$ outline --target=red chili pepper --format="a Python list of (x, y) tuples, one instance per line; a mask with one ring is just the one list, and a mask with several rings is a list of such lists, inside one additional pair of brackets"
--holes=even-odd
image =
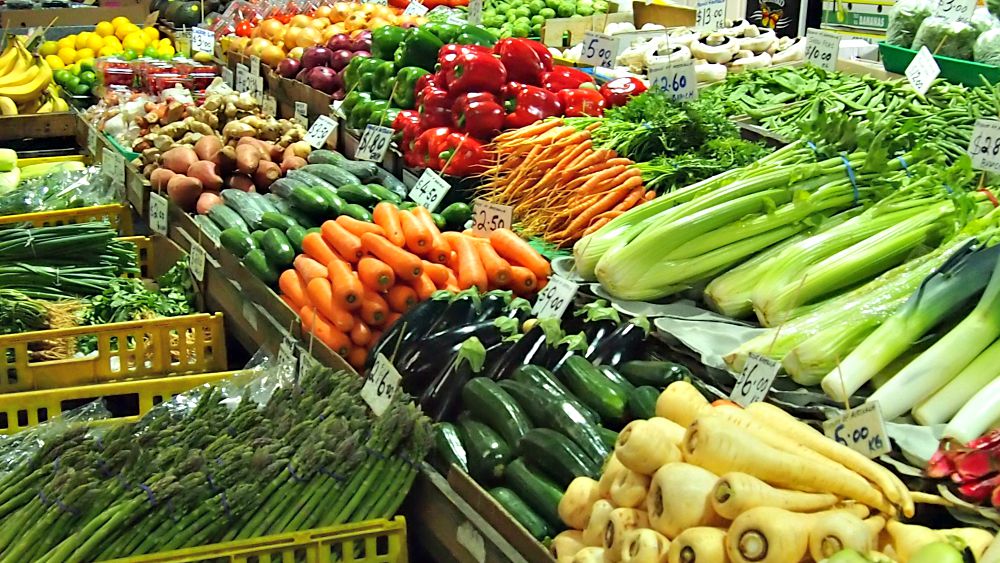
[[(479, 45), (450, 44), (446, 44), (439, 50), (438, 55), (437, 62), (440, 66), (440, 71), (445, 72), (452, 67), (459, 56), (469, 53), (493, 53), (491, 48)], [(441, 87), (444, 83), (442, 80)]]
[(454, 97), (449, 92), (439, 88), (431, 86), (423, 89), (418, 94), (416, 100), (417, 107), (420, 113), (423, 127), (427, 129), (434, 127), (446, 127), (452, 125), (451, 116), (451, 109), (454, 101)]
[(497, 102), (495, 97), (489, 93), (472, 93), (459, 96), (456, 100), (453, 111), (453, 121), (460, 131), (481, 139), (490, 139), (503, 128), (505, 119), (505, 112), (503, 107)]
[(629, 99), (646, 91), (647, 88), (640, 79), (633, 77), (623, 77), (611, 81), (601, 86), (600, 91), (605, 100), (607, 107), (615, 107), (623, 105), (627, 103)]
[(459, 55), (451, 65), (445, 69), (445, 76), (449, 92), (459, 93), (470, 92), (500, 92), (507, 79), (507, 72), (502, 63), (490, 53), (474, 52), (468, 52)]
[(558, 98), (563, 107), (565, 117), (602, 116), (604, 112), (605, 101), (600, 92), (590, 89), (566, 89), (558, 92)]
[[(541, 84), (542, 75), (546, 72), (545, 65), (539, 54), (532, 45), (533, 41), (521, 38), (506, 38), (499, 41), (493, 48), (493, 52), (498, 55), (507, 72), (508, 80), (537, 86)], [(551, 67), (551, 54), (549, 58)]]
[(512, 82), (504, 87), (502, 99), (504, 108), (507, 112), (505, 123), (505, 128), (518, 128), (523, 127), (542, 119), (562, 115), (562, 108), (557, 94), (538, 87)]
[(466, 134), (455, 132), (451, 132), (440, 144), (442, 150), (438, 155), (441, 167), (441, 172), (456, 176), (466, 176), (480, 172), (485, 169), (486, 155), (485, 149), (479, 141)]
[(557, 66), (551, 71), (543, 74), (541, 81), (541, 86), (548, 90), (555, 92), (567, 89), (575, 89), (579, 88), (584, 84), (593, 84), (594, 78), (590, 75), (575, 68), (563, 66)]

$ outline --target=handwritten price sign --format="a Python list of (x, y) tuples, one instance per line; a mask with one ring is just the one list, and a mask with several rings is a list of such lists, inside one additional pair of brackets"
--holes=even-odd
[(807, 44), (805, 56), (806, 62), (820, 68), (829, 71), (835, 71), (839, 53), (840, 36), (834, 33), (810, 28), (807, 31)]
[(381, 416), (388, 408), (400, 385), (401, 378), (400, 374), (384, 354), (379, 354), (369, 375), (366, 379), (361, 391), (361, 397), (365, 400), (376, 415)]
[(688, 60), (650, 69), (648, 77), (651, 86), (656, 86), (676, 101), (690, 101), (696, 99), (698, 94), (697, 81), (693, 60)]
[(422, 16), (428, 12), (428, 8), (421, 3), (415, 0), (411, 0), (404, 11), (404, 15), (417, 16)]
[(166, 236), (168, 231), (168, 202), (163, 196), (155, 192), (151, 192), (149, 202), (149, 223), (150, 229), (159, 234)]
[(471, 25), (480, 25), (482, 20), (483, 0), (470, 0), (468, 7), (468, 23)]
[(696, 7), (696, 16), (695, 27), (700, 31), (715, 31), (724, 23), (726, 11), (726, 4), (725, 0), (699, 0)]
[(598, 67), (610, 68), (614, 66), (614, 62), (617, 57), (618, 43), (610, 35), (591, 31), (586, 31), (582, 42), (583, 48), (580, 62)]
[(850, 410), (839, 417), (824, 423), (824, 431), (827, 436), (835, 441), (871, 458), (887, 453), (891, 450), (891, 446), (879, 405), (877, 401), (866, 403), (858, 408)]
[(221, 70), (221, 76), (224, 83), (229, 86), (235, 89), (234, 80), (234, 76), (232, 70), (225, 66), (223, 66)]
[(199, 282), (204, 281), (204, 272), (206, 261), (206, 250), (199, 244), (193, 243), (190, 249), (189, 256), (189, 267), (193, 277)]
[(438, 174), (430, 169), (426, 169), (418, 179), (408, 194), (410, 199), (432, 211), (436, 210), (450, 189), (450, 184)]
[(974, 167), (978, 169), (993, 172), (1000, 172), (1000, 121), (994, 119), (978, 118), (975, 123), (968, 151)]
[(361, 137), (355, 156), (356, 160), (364, 160), (374, 162), (382, 162), (389, 147), (393, 131), (390, 127), (368, 124), (365, 129)]
[(751, 352), (730, 396), (731, 400), (745, 407), (754, 402), (761, 402), (766, 396), (780, 368), (780, 362)]
[(532, 309), (532, 314), (538, 318), (561, 318), (571, 303), (578, 289), (578, 284), (557, 275), (553, 275), (537, 297), (536, 302)]
[(211, 54), (214, 53), (215, 43), (215, 34), (210, 30), (199, 27), (192, 28), (191, 46), (193, 51), (207, 53)]
[(499, 229), (510, 228), (512, 224), (513, 210), (511, 206), (495, 204), (482, 200), (476, 199), (473, 205), (473, 231), (477, 234), (487, 236), (491, 232)]
[(924, 45), (919, 51), (905, 70), (905, 75), (914, 89), (921, 95), (925, 94), (933, 82), (940, 73), (940, 69), (936, 61), (930, 51)]
[(951, 21), (964, 20), (970, 20), (977, 6), (977, 0), (941, 0), (938, 5), (935, 15)]
[(305, 141), (309, 143), (313, 148), (320, 149), (326, 144), (328, 138), (337, 129), (337, 122), (333, 119), (325, 115), (320, 115), (309, 129), (305, 137)]

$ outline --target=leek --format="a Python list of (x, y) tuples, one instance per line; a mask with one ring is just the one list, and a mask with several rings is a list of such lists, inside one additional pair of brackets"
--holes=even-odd
[(1000, 376), (993, 379), (990, 383), (979, 390), (958, 412), (945, 427), (943, 438), (953, 438), (964, 444), (980, 436), (992, 427), (1000, 423)]
[(1000, 365), (1000, 340), (997, 340), (980, 354), (951, 381), (926, 400), (912, 410), (912, 415), (920, 424), (929, 425), (944, 423), (950, 419), (975, 395), (977, 391), (983, 388), (998, 376), (997, 366)]

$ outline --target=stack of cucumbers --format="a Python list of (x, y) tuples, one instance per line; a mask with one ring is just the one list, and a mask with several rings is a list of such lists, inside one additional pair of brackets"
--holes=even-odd
[[(270, 285), (276, 284), (280, 273), (291, 266), (297, 254), (301, 253), (302, 240), (310, 232), (319, 232), (322, 222), (344, 215), (363, 221), (372, 221), (371, 211), (379, 202), (388, 201), (405, 210), (417, 204), (405, 200), (407, 188), (400, 180), (374, 163), (350, 160), (335, 151), (317, 150), (309, 154), (307, 166), (289, 172), (270, 186), (270, 193), (265, 195), (227, 188), (220, 193), (224, 203), (213, 206), (207, 214), (195, 218), (206, 234), (239, 257), (254, 276)], [(431, 214), (440, 228), (462, 229), (472, 213), (466, 209), (446, 209), (440, 214)]]

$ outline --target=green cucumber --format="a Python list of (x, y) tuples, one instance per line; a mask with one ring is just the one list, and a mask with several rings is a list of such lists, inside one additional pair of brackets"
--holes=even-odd
[(348, 204), (338, 194), (336, 190), (331, 189), (324, 186), (314, 186), (316, 187), (310, 188), (323, 198), (327, 206), (327, 211), (330, 216), (338, 216), (342, 214), (343, 208)]
[(619, 433), (613, 430), (602, 427), (596, 427), (601, 440), (609, 450), (613, 450), (617, 441)]
[(466, 450), (470, 475), (478, 482), (484, 484), (495, 483), (503, 476), (506, 464), (511, 457), (511, 451), (506, 441), (488, 425), (473, 419), (467, 412), (459, 415), (456, 425), (462, 443)]
[(308, 164), (300, 169), (308, 173), (316, 176), (332, 184), (337, 188), (341, 187), (348, 184), (360, 184), (361, 180), (355, 175), (340, 167), (329, 164)]
[(401, 180), (386, 170), (378, 166), (377, 169), (372, 179), (372, 180), (377, 181), (384, 187), (398, 196), (401, 200), (407, 196), (409, 189)]
[(566, 528), (559, 516), (558, 507), (564, 493), (557, 485), (547, 478), (532, 471), (521, 457), (509, 463), (505, 471), (504, 480), (507, 485), (535, 511), (555, 530)]
[(540, 541), (555, 534), (553, 529), (512, 490), (504, 487), (495, 487), (488, 490), (489, 493), (511, 516), (515, 520), (523, 526), (535, 539)]
[(264, 252), (260, 249), (253, 249), (243, 258), (243, 263), (252, 275), (256, 277), (266, 284), (273, 286), (278, 281), (279, 273), (269, 264)]
[(447, 223), (441, 214), (437, 213), (430, 213), (433, 221), (439, 230), (447, 230)]
[(609, 380), (627, 393), (636, 387), (618, 371), (611, 365), (597, 365), (597, 370)]
[(226, 205), (234, 210), (242, 217), (249, 227), (255, 229), (259, 229), (263, 227), (261, 220), (263, 213), (252, 201), (249, 193), (234, 189), (226, 189), (219, 192)]
[(620, 373), (635, 386), (650, 386), (663, 389), (674, 382), (682, 380), (691, 380), (692, 374), (687, 367), (673, 362), (665, 361), (632, 360), (619, 366)]
[(268, 188), (271, 194), (275, 194), (281, 198), (288, 198), (293, 190), (299, 188), (309, 188), (308, 184), (294, 177), (289, 172), (288, 176), (275, 180)]
[(398, 206), (400, 210), (410, 210), (420, 205), (415, 202), (407, 200), (405, 200)]
[(266, 233), (266, 230), (257, 230), (250, 233), (250, 234), (258, 248), (262, 245), (263, 238)]
[(457, 202), (448, 206), (444, 209), (440, 213), (446, 224), (447, 228), (454, 230), (459, 230), (464, 229), (464, 225), (472, 218), (472, 209), (468, 204), (461, 202)]
[(298, 254), (302, 252), (302, 242), (307, 233), (306, 229), (297, 224), (286, 230), (285, 233), (290, 243)]
[(378, 203), (380, 199), (369, 187), (358, 184), (348, 184), (340, 187), (337, 191), (337, 195), (350, 204), (357, 204), (366, 207), (371, 207)]
[(534, 428), (523, 436), (517, 445), (516, 451), (518, 456), (529, 461), (531, 466), (551, 478), (565, 489), (575, 477), (584, 476), (596, 479), (601, 475), (601, 467), (592, 461), (580, 448), (567, 437), (554, 430), (545, 428)]
[(267, 212), (262, 215), (261, 221), (266, 228), (277, 228), (282, 230), (286, 230), (299, 224), (293, 219), (283, 214), (275, 212)]
[(282, 197), (280, 197), (273, 191), (263, 196), (268, 199), (275, 208), (277, 212), (284, 214), (288, 212), (291, 207), (290, 203)]
[(309, 215), (322, 215), (327, 213), (327, 205), (325, 200), (313, 190), (305, 187), (292, 189), (289, 198), (294, 207)]
[(626, 391), (616, 384), (612, 382), (584, 357), (573, 355), (566, 360), (559, 370), (558, 376), (577, 398), (600, 415), (602, 421), (619, 423), (624, 420), (627, 397)]
[(208, 216), (219, 226), (222, 231), (230, 228), (237, 228), (249, 234), (251, 229), (243, 219), (236, 211), (224, 204), (218, 204), (213, 206), (209, 209)]
[(660, 392), (657, 388), (650, 386), (641, 386), (635, 388), (628, 394), (627, 407), (629, 413), (633, 419), (647, 419), (656, 416), (655, 408)]
[(251, 235), (237, 228), (230, 228), (223, 231), (220, 236), (220, 244), (242, 260), (252, 250), (259, 247)]
[(495, 382), (487, 378), (481, 377), (476, 377), (467, 382), (461, 391), (464, 408), (473, 412), (482, 420), (497, 431), (508, 443), (516, 445), (521, 437), (532, 427), (528, 417), (514, 399)]
[(435, 450), (437, 455), (445, 464), (446, 468), (456, 464), (463, 472), (469, 473), (468, 462), (468, 454), (462, 442), (456, 426), (448, 422), (440, 422), (434, 425), (434, 436)]
[(327, 164), (334, 165), (362, 179), (367, 179), (375, 176), (378, 166), (374, 163), (362, 161), (354, 161), (337, 152), (326, 150), (316, 150), (311, 152), (307, 159), (309, 164)]
[(372, 222), (373, 220), (371, 213), (366, 209), (360, 205), (356, 204), (346, 204), (341, 211), (342, 216), (343, 214), (358, 220), (368, 222)]
[(337, 186), (315, 175), (300, 169), (289, 171), (286, 177), (291, 178), (302, 183), (305, 187), (312, 188), (318, 186), (322, 186), (334, 191), (336, 191)]
[(594, 424), (600, 424), (600, 417), (592, 410), (584, 405), (548, 370), (541, 366), (529, 365), (522, 365), (515, 369), (510, 376), (512, 380), (528, 384), (543, 391), (552, 399), (559, 399), (573, 402), (588, 418)]
[(194, 220), (208, 238), (218, 245), (220, 242), (221, 232), (222, 232), (218, 225), (206, 215), (195, 215)]
[(284, 268), (291, 265), (295, 257), (295, 251), (285, 234), (280, 230), (276, 228), (270, 228), (265, 233), (262, 240), (261, 247), (270, 264), (278, 268)]
[(376, 184), (366, 184), (364, 187), (377, 197), (381, 201), (387, 201), (396, 205), (400, 204), (402, 202), (402, 198), (392, 191), (382, 185)]
[(307, 228), (311, 228), (317, 225), (319, 221), (313, 218), (309, 215), (291, 206), (290, 209), (284, 213), (286, 215), (293, 220), (299, 225)]

